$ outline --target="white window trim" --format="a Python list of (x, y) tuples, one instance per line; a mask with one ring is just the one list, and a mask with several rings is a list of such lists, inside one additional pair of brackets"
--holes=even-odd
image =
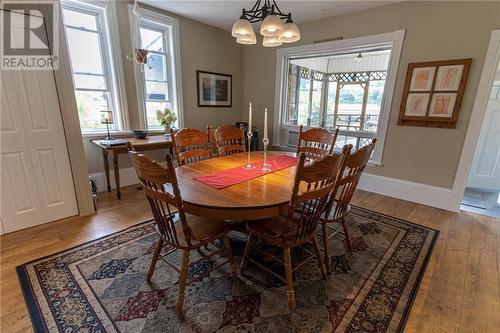
[[(114, 121), (118, 124), (112, 132), (122, 132), (130, 129), (130, 125), (128, 113), (128, 108), (122, 58), (119, 35), (116, 5), (114, 1), (102, 1), (88, 0), (84, 1), (76, 0), (62, 0), (60, 6), (71, 8), (88, 10), (93, 11), (100, 10), (99, 21), (103, 28), (106, 29), (105, 33), (107, 37), (105, 41), (106, 47), (102, 51), (104, 55), (104, 65), (111, 76), (111, 88), (114, 92), (112, 101), (114, 108), (113, 113)], [(82, 130), (82, 136), (84, 137), (97, 135), (106, 133), (105, 130)], [(71, 74), (73, 77), (73, 71), (71, 68)], [(106, 15), (103, 18), (102, 14)]]
[[(140, 9), (140, 17), (151, 21), (160, 26), (167, 27), (170, 35), (168, 39), (169, 44), (169, 50), (167, 50), (167, 59), (170, 63), (170, 69), (167, 73), (169, 86), (169, 94), (172, 98), (171, 104), (174, 105), (174, 110), (176, 110), (179, 126), (182, 127), (184, 118), (183, 106), (181, 72), (180, 44), (179, 31), (179, 23), (177, 18), (158, 13), (142, 7)], [(139, 124), (141, 128), (147, 129), (147, 120), (145, 105), (146, 96), (145, 95), (145, 83), (144, 76), (140, 69), (140, 67), (134, 64), (135, 77), (138, 100), (138, 109), (140, 113)], [(139, 27), (138, 19), (133, 12), (133, 4), (128, 4), (130, 30), (131, 34), (131, 43), (134, 44), (134, 37)], [(132, 49), (136, 46), (132, 44)], [(172, 50), (173, 54), (168, 53)]]
[(278, 146), (282, 146), (281, 137), (281, 129), (298, 129), (298, 126), (287, 125), (284, 119), (287, 87), (285, 83), (289, 81), (285, 78), (287, 74), (289, 59), (300, 57), (315, 56), (320, 56), (325, 54), (338, 53), (349, 51), (362, 52), (377, 47), (391, 47), (391, 54), (387, 71), (386, 90), (381, 105), (381, 111), (377, 131), (377, 144), (370, 162), (374, 165), (382, 165), (382, 158), (385, 140), (391, 108), (394, 90), (399, 64), (402, 46), (405, 33), (405, 29), (392, 32), (336, 41), (292, 47), (277, 49), (277, 56), (275, 98), (275, 107), (273, 131), (273, 145)]

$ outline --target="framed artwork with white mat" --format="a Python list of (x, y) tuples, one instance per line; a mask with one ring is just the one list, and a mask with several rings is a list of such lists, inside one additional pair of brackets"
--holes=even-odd
[(453, 60), (413, 63), (409, 64), (402, 98), (398, 122), (398, 125), (411, 126), (455, 128), (458, 118), (461, 104), (472, 59), (460, 59)]

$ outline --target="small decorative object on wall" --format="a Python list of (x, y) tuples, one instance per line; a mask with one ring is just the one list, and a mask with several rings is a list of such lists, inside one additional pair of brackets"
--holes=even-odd
[(430, 127), (455, 128), (458, 117), (472, 59), (453, 60), (415, 63), (409, 63), (401, 104), (398, 122), (398, 125)]
[(162, 126), (164, 126), (165, 130), (165, 133), (168, 137), (170, 134), (170, 129), (177, 119), (177, 117), (175, 113), (168, 108), (165, 108), (163, 111), (159, 110), (156, 111), (157, 120), (159, 121)]
[(217, 73), (202, 71), (196, 71), (197, 75), (198, 106), (199, 107), (232, 107), (232, 75)]

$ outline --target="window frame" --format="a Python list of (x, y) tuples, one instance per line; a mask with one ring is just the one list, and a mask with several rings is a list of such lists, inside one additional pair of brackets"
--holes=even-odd
[[(103, 75), (106, 82), (107, 88), (111, 96), (110, 102), (113, 113), (113, 120), (114, 122), (110, 131), (115, 132), (121, 132), (129, 129), (128, 105), (127, 107), (123, 68), (121, 61), (121, 53), (116, 10), (116, 5), (113, 1), (107, 2), (97, 1), (63, 0), (61, 3), (61, 10), (67, 9), (96, 17), (97, 32), (101, 50), (101, 58), (103, 66)], [(93, 129), (87, 130), (80, 127), (84, 137), (88, 136), (92, 136), (105, 133), (106, 129)], [(69, 60), (69, 64), (71, 68), (71, 76), (73, 84), (73, 91), (97, 91), (99, 90), (76, 88), (74, 80), (74, 72), (72, 67), (70, 50), (68, 48)], [(68, 38), (66, 32), (66, 26), (76, 30), (87, 31), (87, 29), (73, 26), (62, 21), (66, 41)]]
[(277, 49), (277, 56), (275, 98), (275, 107), (273, 133), (273, 145), (280, 146), (286, 146), (283, 141), (290, 131), (298, 131), (299, 125), (287, 125), (287, 118), (288, 71), (290, 60), (307, 57), (318, 57), (326, 55), (346, 53), (349, 52), (364, 52), (380, 48), (391, 48), (391, 53), (387, 70), (387, 75), (379, 120), (376, 133), (364, 132), (340, 131), (338, 135), (343, 135), (363, 137), (376, 137), (378, 141), (370, 162), (371, 165), (382, 165), (382, 158), (385, 140), (391, 108), (397, 74), (398, 70), (405, 30), (400, 30), (392, 32), (355, 38), (329, 42)]
[[(179, 27), (178, 19), (173, 17), (155, 12), (145, 8), (140, 7), (140, 16), (138, 19), (133, 12), (133, 5), (129, 3), (128, 8), (129, 20), (131, 35), (131, 43), (134, 44), (134, 35), (140, 36), (140, 31), (141, 21), (147, 22), (143, 26), (150, 27), (153, 29), (162, 31), (164, 35), (164, 52), (166, 63), (168, 97), (173, 110), (177, 116), (179, 127), (182, 127), (184, 118), (183, 109), (180, 52)], [(138, 100), (139, 120), (140, 127), (144, 129), (148, 129), (147, 121), (146, 102), (146, 84), (145, 77), (139, 66), (134, 63), (134, 70)], [(153, 127), (150, 131), (163, 131), (157, 127)]]

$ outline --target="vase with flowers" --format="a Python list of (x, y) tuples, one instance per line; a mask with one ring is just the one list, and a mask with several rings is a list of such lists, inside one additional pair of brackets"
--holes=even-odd
[(163, 110), (157, 110), (156, 113), (157, 119), (160, 123), (165, 129), (165, 133), (168, 137), (172, 124), (177, 120), (176, 114), (168, 108), (166, 108), (162, 111)]

